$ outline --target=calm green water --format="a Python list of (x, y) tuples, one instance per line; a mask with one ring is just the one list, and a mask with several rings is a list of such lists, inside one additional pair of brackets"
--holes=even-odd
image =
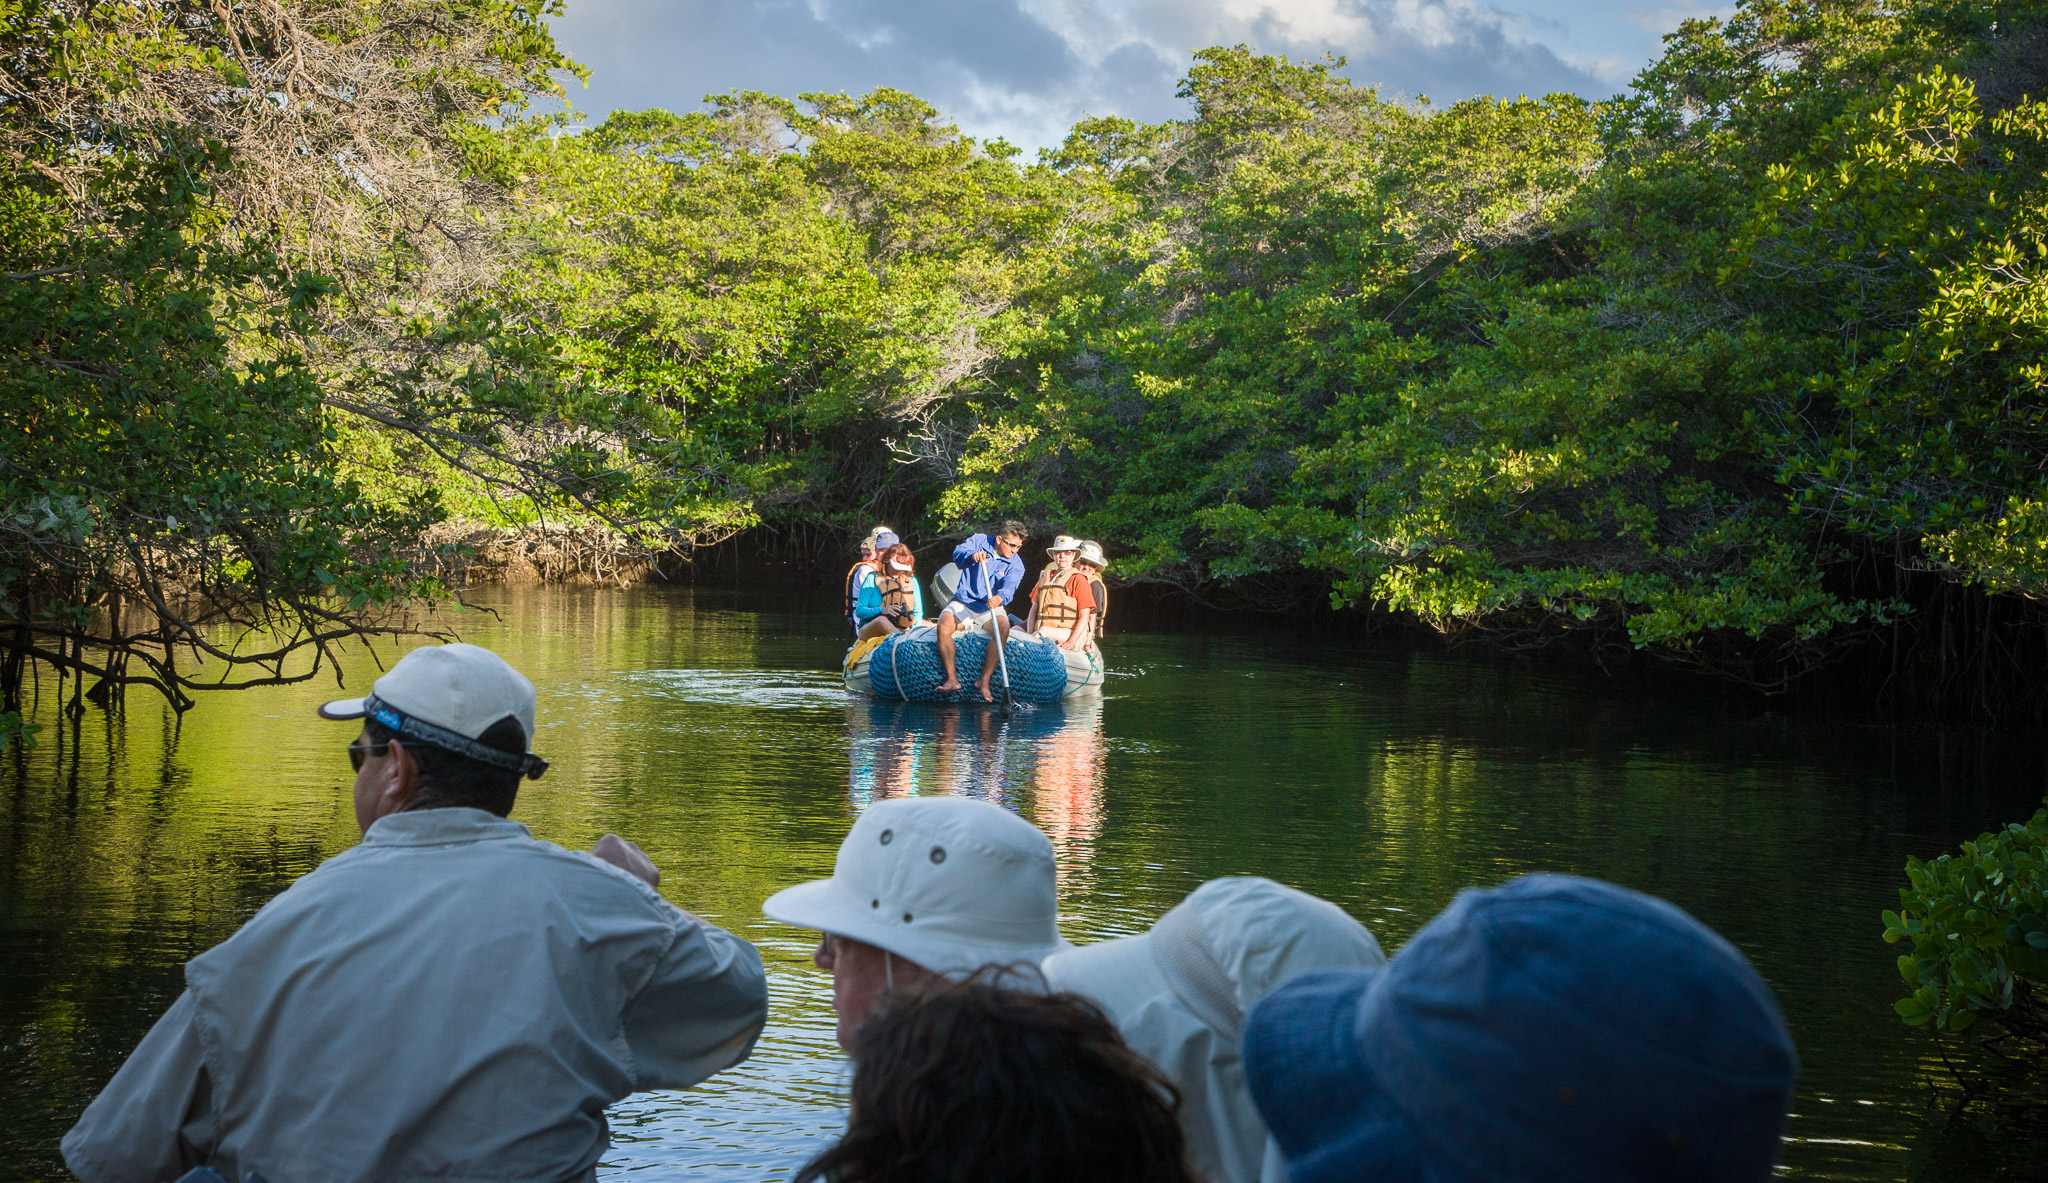
[[(780, 1177), (832, 1135), (844, 1069), (832, 1042), (827, 983), (808, 961), (814, 936), (764, 921), (758, 904), (780, 886), (829, 873), (835, 847), (858, 809), (881, 795), (954, 792), (996, 799), (1042, 826), (1059, 848), (1065, 930), (1079, 942), (1141, 929), (1199, 882), (1223, 874), (1264, 874), (1340, 902), (1393, 949), (1462, 887), (1542, 868), (1598, 875), (1674, 899), (1745, 948), (1782, 998), (1805, 1063), (1784, 1173), (1801, 1178), (1883, 1179), (1955, 1173), (1980, 1140), (1922, 1120), (1942, 1073), (1931, 1046), (1891, 1018), (1898, 981), (1875, 914), (1893, 903), (1903, 861), (2030, 812), (2042, 794), (2048, 747), (2040, 738), (1788, 721), (1678, 687), (1653, 690), (1444, 656), (1431, 647), (1359, 646), (1288, 636), (1114, 635), (1107, 648), (1113, 674), (1102, 702), (1003, 720), (989, 711), (848, 702), (836, 678), (840, 628), (831, 603), (769, 603), (724, 592), (543, 590), (499, 593), (500, 614), (455, 617), (463, 638), (494, 646), (541, 688), (540, 750), (554, 762), (547, 779), (526, 785), (515, 815), (543, 838), (583, 846), (610, 829), (639, 841), (665, 871), (664, 893), (760, 944), (770, 968), (773, 1017), (752, 1061), (690, 1093), (641, 1094), (615, 1109), (610, 1172), (639, 1179)], [(46, 710), (43, 746), (0, 758), (0, 1176), (63, 1177), (56, 1141), (179, 988), (182, 961), (223, 938), (281, 888), (358, 839), (346, 797), (348, 728), (311, 717), (325, 684), (210, 697), (176, 729), (157, 704), (138, 696), (120, 727), (91, 712), (74, 734)], [(349, 672), (357, 694), (375, 672), (365, 659)]]

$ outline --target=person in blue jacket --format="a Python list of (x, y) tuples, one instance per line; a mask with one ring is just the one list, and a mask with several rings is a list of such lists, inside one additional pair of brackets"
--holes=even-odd
[(952, 598), (939, 615), (937, 643), (945, 679), (935, 690), (943, 692), (961, 689), (956, 667), (954, 633), (961, 628), (990, 630), (993, 636), (976, 685), (985, 701), (993, 701), (990, 680), (999, 656), (996, 646), (1007, 642), (1008, 615), (1004, 608), (1014, 599), (1024, 580), (1024, 565), (1018, 555), (1027, 534), (1022, 522), (1007, 520), (993, 536), (981, 533), (973, 534), (954, 549), (952, 561), (962, 573)]

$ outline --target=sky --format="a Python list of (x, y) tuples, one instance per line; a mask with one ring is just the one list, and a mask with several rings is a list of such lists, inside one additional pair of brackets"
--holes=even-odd
[(1733, 5), (1704, 0), (1508, 0), (1500, 5), (1453, 0), (566, 0), (566, 12), (552, 21), (559, 45), (593, 72), (587, 89), (571, 83), (570, 103), (593, 123), (614, 109), (692, 110), (708, 94), (743, 88), (790, 96), (813, 91), (860, 93), (887, 85), (924, 97), (977, 139), (1001, 137), (1030, 152), (1059, 143), (1072, 123), (1086, 114), (1156, 121), (1184, 116), (1188, 107), (1173, 94), (1198, 47), (1241, 43), (1299, 60), (1320, 60), (1326, 52), (1348, 58), (1343, 74), (1391, 96), (1426, 96), (1438, 106), (1480, 94), (1508, 97), (1569, 91), (1594, 99), (1618, 94), (1661, 49), (1661, 37), (1690, 16), (1727, 15)]

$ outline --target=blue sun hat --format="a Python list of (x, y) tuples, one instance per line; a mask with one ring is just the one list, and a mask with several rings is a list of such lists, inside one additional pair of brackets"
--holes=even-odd
[(1746, 1183), (1771, 1179), (1798, 1067), (1790, 1035), (1769, 988), (1734, 946), (1673, 905), (1608, 883), (1562, 875), (1528, 875), (1493, 889), (1465, 891), (1382, 969), (1303, 974), (1266, 996), (1248, 1016), (1242, 1054), (1251, 1093), (1287, 1160), (1289, 1183), (1399, 1183), (1404, 1180), (1540, 1183), (1593, 1180), (1651, 1183)]

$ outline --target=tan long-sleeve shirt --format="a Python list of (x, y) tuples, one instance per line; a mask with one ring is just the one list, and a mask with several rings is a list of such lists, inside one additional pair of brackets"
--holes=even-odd
[(362, 844), (335, 857), (276, 897), (234, 936), (186, 965), (187, 987), (62, 1142), (66, 1162), (84, 1183), (153, 1183), (206, 1163), (234, 1180), (253, 1170), (278, 1183), (360, 1180), (562, 1180), (588, 1177), (609, 1142), (603, 1109), (634, 1090), (692, 1085), (746, 1058), (766, 1016), (765, 978), (754, 946), (674, 907), (646, 884), (589, 855), (534, 840), (523, 825), (469, 808), (396, 814), (375, 822)]

